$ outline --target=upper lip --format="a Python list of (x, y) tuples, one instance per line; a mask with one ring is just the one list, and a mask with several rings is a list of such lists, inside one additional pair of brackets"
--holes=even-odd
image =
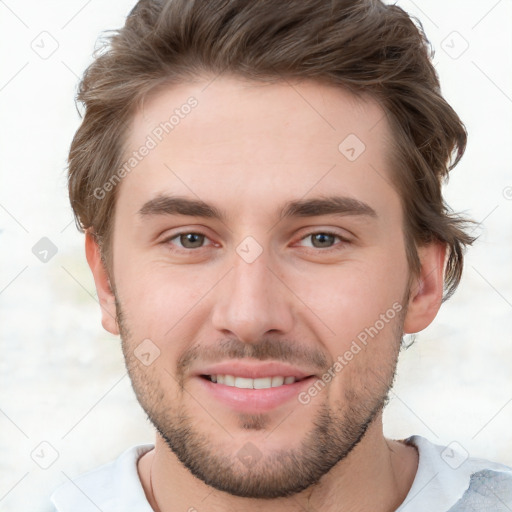
[(279, 376), (286, 377), (293, 377), (300, 379), (311, 376), (314, 374), (282, 362), (252, 362), (241, 360), (232, 360), (225, 362), (216, 364), (202, 368), (194, 374), (198, 376), (205, 375), (231, 375), (236, 377), (251, 378), (255, 379), (259, 378)]

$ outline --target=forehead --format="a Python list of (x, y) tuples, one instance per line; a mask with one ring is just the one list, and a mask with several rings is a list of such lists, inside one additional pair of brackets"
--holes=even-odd
[(247, 148), (263, 142), (265, 147), (252, 157), (259, 160), (275, 153), (264, 151), (272, 145), (267, 135), (279, 136), (272, 149), (280, 149), (282, 155), (292, 157), (297, 154), (297, 142), (293, 136), (316, 143), (323, 143), (322, 151), (329, 148), (326, 158), (337, 158), (339, 154), (338, 144), (349, 134), (357, 135), (363, 143), (374, 145), (384, 135), (389, 135), (384, 111), (372, 97), (357, 97), (343, 88), (312, 81), (267, 83), (261, 83), (228, 76), (223, 76), (160, 87), (147, 98), (134, 116), (129, 137), (130, 146), (137, 146), (151, 133), (158, 143), (164, 138), (170, 143), (172, 138), (176, 143), (173, 151), (176, 155), (186, 148), (179, 144), (180, 139), (186, 139), (187, 144), (205, 145), (198, 157), (206, 154), (211, 145), (217, 152), (228, 149), (231, 155), (242, 154)]
[(313, 190), (321, 194), (336, 188), (353, 196), (357, 187), (364, 196), (363, 188), (377, 187), (382, 190), (381, 203), (391, 199), (397, 205), (398, 197), (390, 185), (388, 158), (391, 135), (384, 111), (377, 102), (369, 98), (357, 98), (342, 88), (310, 81), (264, 84), (232, 77), (221, 76), (167, 86), (152, 94), (134, 115), (125, 148), (125, 161), (139, 153), (137, 161), (121, 184), (131, 203), (140, 203), (161, 194), (173, 193), (212, 199), (212, 191), (219, 202), (242, 206), (241, 198), (259, 197), (262, 208), (266, 197), (271, 205), (278, 195), (285, 199), (301, 197)]

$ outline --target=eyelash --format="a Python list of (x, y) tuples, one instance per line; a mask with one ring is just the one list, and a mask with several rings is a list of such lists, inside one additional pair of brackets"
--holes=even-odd
[[(307, 234), (298, 240), (301, 241), (307, 239), (307, 238), (317, 234), (329, 235), (339, 239), (341, 242), (341, 247), (351, 242), (337, 233), (332, 231), (326, 230), (319, 231), (314, 231)], [(203, 233), (194, 231), (185, 231), (174, 234), (172, 237), (167, 238), (161, 242), (164, 244), (169, 244), (173, 240), (182, 236), (183, 235), (191, 234), (203, 236), (208, 239), (208, 236)], [(307, 247), (307, 249), (314, 250), (318, 250), (324, 252), (328, 252), (338, 250), (341, 248), (333, 245), (333, 247), (323, 248)], [(190, 252), (193, 251), (198, 251), (205, 248), (205, 246), (195, 248), (179, 248), (178, 251)]]

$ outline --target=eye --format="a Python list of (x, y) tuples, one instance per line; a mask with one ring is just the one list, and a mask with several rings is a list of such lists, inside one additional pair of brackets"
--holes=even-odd
[[(301, 241), (309, 239), (312, 241), (312, 247), (315, 248), (325, 249), (329, 249), (333, 248), (333, 245), (336, 238), (343, 242), (349, 243), (349, 241), (336, 233), (327, 231), (316, 232), (310, 233), (301, 239)], [(344, 243), (341, 244), (344, 245)]]
[(196, 232), (182, 232), (175, 235), (163, 241), (165, 243), (171, 243), (173, 240), (178, 239), (182, 249), (198, 249), (202, 248), (204, 240), (208, 238), (204, 234)]
[[(178, 245), (178, 249), (183, 249), (187, 250), (200, 249), (204, 247), (204, 242), (209, 239), (205, 234), (197, 232), (180, 232), (164, 240), (163, 243), (167, 244)], [(311, 232), (300, 239), (301, 242), (310, 239), (312, 243), (309, 247), (320, 249), (328, 249), (335, 248), (335, 243), (336, 239), (340, 240), (342, 245), (349, 242), (348, 240), (335, 232), (327, 231)], [(175, 240), (178, 240), (178, 244), (176, 244)], [(211, 246), (215, 244), (207, 244)]]

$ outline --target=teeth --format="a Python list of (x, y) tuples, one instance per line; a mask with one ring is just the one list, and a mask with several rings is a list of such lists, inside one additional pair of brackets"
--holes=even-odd
[(276, 387), (280, 386), (284, 384), (284, 377), (272, 377), (272, 387)]
[(253, 385), (254, 389), (264, 389), (272, 387), (272, 381), (271, 377), (266, 377), (264, 378), (258, 378), (253, 380)]
[(293, 384), (297, 380), (295, 377), (291, 376), (286, 377), (280, 376), (257, 378), (253, 379), (251, 378), (237, 377), (230, 375), (211, 375), (210, 378), (212, 382), (234, 387), (245, 389), (267, 389), (273, 387), (278, 387), (284, 385)]
[(251, 389), (255, 388), (254, 387), (254, 379), (248, 378), (236, 377), (236, 379), (234, 379), (234, 383), (233, 385), (238, 388)]

